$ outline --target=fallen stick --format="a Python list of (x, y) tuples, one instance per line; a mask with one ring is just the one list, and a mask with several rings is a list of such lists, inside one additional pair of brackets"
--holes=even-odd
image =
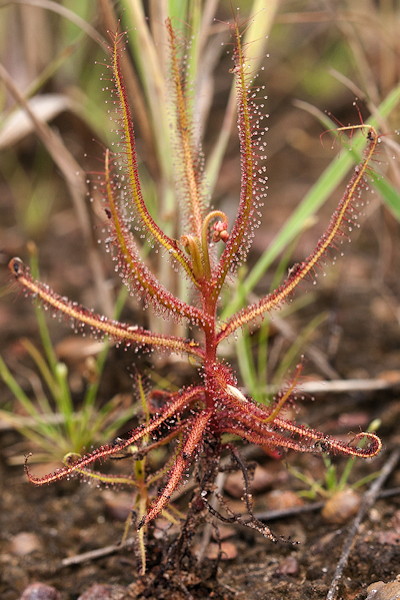
[[(75, 565), (92, 560), (98, 559), (134, 545), (135, 541), (135, 537), (129, 537), (124, 543), (120, 543), (107, 546), (69, 557), (62, 560), (59, 568)], [(323, 507), (324, 502), (313, 502), (315, 503), (306, 504), (302, 506), (297, 506), (285, 509), (268, 511), (253, 514), (255, 518), (261, 521), (271, 521), (293, 516), (318, 510)], [(382, 491), (378, 492), (375, 499), (387, 498), (400, 494), (400, 486)]]

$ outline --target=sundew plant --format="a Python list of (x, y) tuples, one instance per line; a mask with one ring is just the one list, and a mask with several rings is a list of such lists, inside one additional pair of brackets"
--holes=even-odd
[[(92, 464), (135, 448), (132, 459), (142, 460), (150, 451), (167, 444), (171, 449), (162, 477), (163, 483), (139, 520), (138, 529), (142, 528), (168, 507), (172, 496), (193, 468), (199, 481), (198, 500), (207, 506), (207, 491), (217, 472), (221, 454), (231, 452), (236, 458), (235, 440), (240, 439), (278, 453), (288, 451), (340, 454), (363, 458), (375, 456), (382, 446), (379, 438), (371, 432), (359, 432), (347, 443), (284, 418), (282, 408), (293, 398), (298, 372), (270, 406), (260, 405), (240, 390), (232, 367), (218, 356), (220, 343), (237, 334), (245, 326), (252, 326), (290, 299), (300, 283), (314, 272), (350, 233), (358, 213), (357, 207), (379, 140), (374, 127), (362, 124), (339, 128), (340, 132), (351, 133), (357, 128), (365, 134), (366, 144), (363, 156), (353, 173), (324, 233), (309, 256), (292, 268), (287, 277), (277, 289), (223, 321), (219, 317), (222, 288), (246, 259), (259, 220), (266, 189), (264, 125), (258, 102), (259, 91), (253, 85), (239, 26), (235, 21), (232, 26), (233, 50), (233, 74), (236, 84), (237, 117), (241, 162), (241, 182), (236, 216), (231, 223), (226, 214), (209, 206), (201, 151), (196, 142), (186, 70), (179, 53), (177, 37), (171, 22), (167, 19), (174, 114), (175, 157), (183, 233), (177, 240), (166, 233), (149, 211), (139, 177), (133, 119), (122, 75), (121, 56), (124, 49), (124, 35), (117, 33), (113, 39), (109, 69), (112, 75), (114, 99), (120, 126), (122, 145), (119, 151), (105, 151), (102, 187), (109, 232), (107, 242), (125, 285), (161, 318), (186, 323), (190, 334), (188, 338), (156, 333), (133, 324), (112, 320), (59, 295), (42, 282), (36, 281), (19, 257), (10, 260), (10, 269), (18, 284), (49, 308), (53, 315), (64, 315), (76, 330), (86, 330), (95, 335), (106, 336), (117, 343), (141, 352), (159, 350), (187, 355), (194, 365), (194, 383), (174, 393), (154, 391), (149, 397), (149, 413), (146, 420), (124, 438), (118, 438), (82, 456), (73, 455), (62, 468), (42, 477), (35, 477), (26, 463), (27, 478), (36, 485), (43, 485), (76, 475), (102, 480), (102, 474), (91, 469)], [(154, 250), (161, 250), (161, 260), (169, 261), (190, 283), (190, 302), (177, 297), (162, 284), (142, 259), (139, 242), (145, 239)], [(253, 518), (246, 521), (270, 539), (275, 539), (269, 528)], [(106, 475), (105, 482), (113, 484), (113, 475)], [(122, 480), (115, 475), (116, 484)]]

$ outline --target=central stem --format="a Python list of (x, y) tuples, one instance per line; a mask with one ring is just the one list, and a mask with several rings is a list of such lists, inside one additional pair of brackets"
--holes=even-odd
[(191, 258), (191, 266), (202, 301), (202, 309), (206, 316), (203, 327), (205, 337), (204, 344), (204, 374), (207, 408), (212, 409), (215, 403), (215, 399), (221, 386), (218, 382), (217, 372), (219, 368), (217, 358), (217, 352), (218, 338), (216, 334), (216, 315), (218, 296), (213, 293), (213, 281), (209, 250), (209, 230), (211, 222), (216, 219), (218, 220), (214, 225), (213, 241), (226, 241), (229, 235), (227, 231), (228, 224), (226, 215), (221, 211), (215, 210), (208, 213), (202, 222), (200, 238), (193, 235), (182, 235), (181, 241)]
[(217, 361), (217, 347), (216, 324), (216, 301), (211, 293), (209, 286), (209, 282), (204, 280), (201, 289), (203, 304), (203, 309), (209, 318), (204, 326), (205, 342), (204, 372), (206, 395), (206, 400), (207, 408), (213, 408), (215, 401), (213, 391), (214, 371)]

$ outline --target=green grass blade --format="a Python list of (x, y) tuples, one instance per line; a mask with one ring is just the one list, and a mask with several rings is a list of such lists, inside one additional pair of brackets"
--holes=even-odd
[(17, 399), (28, 414), (33, 418), (37, 418), (39, 414), (29, 397), (27, 396), (22, 388), (10, 371), (0, 355), (0, 376), (3, 380), (6, 385), (12, 393)]
[(378, 175), (373, 174), (371, 178), (373, 183), (374, 188), (378, 191), (387, 207), (398, 221), (400, 221), (400, 192), (394, 188), (390, 182), (384, 177), (378, 174)]

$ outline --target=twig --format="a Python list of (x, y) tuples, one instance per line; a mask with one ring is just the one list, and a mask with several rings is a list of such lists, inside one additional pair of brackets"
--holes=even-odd
[[(399, 380), (379, 379), (354, 379), (342, 380), (320, 381), (311, 381), (305, 382), (296, 386), (296, 392), (301, 392), (309, 394), (327, 393), (360, 392), (367, 392), (391, 389), (400, 386), (400, 376)], [(269, 393), (276, 393), (279, 389), (274, 386), (267, 386), (265, 390)]]
[(386, 379), (380, 379), (355, 379), (343, 380), (306, 382), (298, 386), (297, 390), (306, 393), (333, 393), (354, 392), (367, 391), (365, 392), (389, 389), (400, 385), (400, 377), (398, 381), (393, 381)]
[(66, 558), (62, 559), (61, 563), (61, 567), (67, 567), (103, 557), (118, 551), (125, 548), (129, 547), (135, 544), (135, 538), (130, 536), (125, 542), (111, 545), (100, 548), (95, 549), (84, 553), (79, 554)]
[(351, 526), (346, 539), (344, 543), (342, 553), (338, 563), (327, 595), (326, 600), (335, 600), (337, 595), (339, 582), (343, 575), (344, 568), (346, 567), (350, 552), (359, 529), (361, 523), (367, 512), (375, 502), (378, 496), (380, 490), (385, 481), (396, 465), (400, 457), (400, 449), (395, 449), (385, 464), (379, 476), (364, 495), (360, 509)]
[(321, 501), (319, 502), (315, 502), (299, 506), (295, 506), (285, 509), (281, 509), (259, 512), (254, 515), (258, 520), (263, 521), (269, 521), (276, 520), (305, 513), (317, 511), (323, 507), (325, 503)]

